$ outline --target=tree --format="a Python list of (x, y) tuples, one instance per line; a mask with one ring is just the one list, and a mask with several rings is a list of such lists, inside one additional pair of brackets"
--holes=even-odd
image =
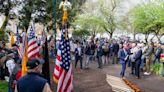
[(88, 0), (82, 7), (82, 11), (77, 17), (77, 21), (74, 23), (81, 26), (81, 27), (85, 27), (89, 29), (91, 29), (91, 30), (93, 33), (98, 32), (106, 32), (110, 34), (110, 37), (112, 37), (113, 33), (115, 30), (117, 26), (116, 27), (116, 23), (118, 23), (116, 19), (116, 9), (118, 6), (120, 2), (118, 1), (120, 0), (97, 0), (99, 1)]
[[(22, 2), (22, 4), (25, 4), (23, 8), (20, 12), (21, 16), (20, 17), (21, 23), (20, 21), (21, 26), (25, 27), (27, 29), (29, 25), (29, 23), (33, 18), (36, 23), (40, 23), (44, 25), (45, 26), (49, 25), (48, 26), (49, 30), (52, 29), (53, 29), (54, 23), (53, 10), (54, 6), (53, 4), (53, 0), (25, 0), (20, 2)], [(70, 0), (70, 1), (72, 4), (72, 10), (67, 12), (69, 12), (69, 22), (70, 24), (73, 20), (74, 22), (74, 17), (76, 14), (76, 13), (80, 11), (79, 8), (85, 1), (86, 0)], [(56, 10), (57, 24), (61, 25), (61, 20), (63, 13), (63, 11), (59, 9), (59, 5), (61, 1), (62, 0), (57, 0), (56, 3), (57, 3), (56, 6)]]
[(32, 21), (36, 22), (40, 22), (42, 21), (42, 23), (44, 23), (42, 20), (44, 19), (46, 14), (46, 8), (45, 10), (46, 2), (45, 0), (23, 0), (20, 2), (20, 6), (21, 4), (23, 8), (19, 11), (19, 15), (20, 25), (21, 28), (25, 28), (27, 30), (29, 26), (29, 23)]
[[(137, 32), (142, 33), (143, 33), (147, 36), (144, 38), (148, 38), (148, 36), (150, 33), (154, 33), (155, 37), (156, 35), (159, 40), (160, 38), (163, 34), (164, 21), (163, 23), (164, 19), (163, 17), (164, 15), (164, 1), (160, 1), (160, 0), (158, 1), (153, 1), (145, 4), (139, 5), (133, 9), (130, 11), (132, 11), (132, 15), (131, 15), (133, 19), (133, 23), (134, 27), (135, 28)], [(162, 34), (161, 35), (161, 36), (158, 35)]]
[(128, 32), (133, 34), (133, 39), (135, 42), (136, 38), (137, 31), (136, 31), (132, 22), (133, 22), (133, 18), (131, 18), (130, 13), (131, 15), (131, 11), (127, 12), (125, 15), (121, 16), (121, 19), (119, 21), (119, 23), (118, 28), (122, 30), (124, 30)]
[(74, 38), (79, 37), (81, 38), (85, 36), (89, 36), (90, 34), (88, 30), (86, 29), (80, 29), (82, 30), (77, 30), (73, 31), (73, 34), (72, 32), (73, 37), (76, 37)]
[(83, 14), (85, 15), (79, 15), (77, 19), (74, 24), (74, 25), (78, 25), (83, 29), (88, 29), (91, 33), (94, 38), (96, 34), (96, 33), (101, 32), (105, 32), (102, 30), (104, 30), (102, 26), (104, 26), (101, 24), (104, 24), (104, 21), (101, 19), (102, 18), (94, 15), (89, 15)]
[(1, 0), (0, 3), (0, 15), (4, 15), (5, 17), (5, 19), (0, 29), (0, 40), (3, 41), (1, 40), (5, 41), (5, 32), (6, 34), (5, 29), (6, 27), (10, 18), (12, 18), (12, 16), (11, 16), (13, 12), (12, 11), (13, 8), (17, 6), (16, 5), (18, 1), (19, 0)]
[(110, 0), (109, 3), (109, 5), (105, 3), (108, 1), (106, 1), (101, 4), (101, 8), (100, 8), (103, 18), (104, 16), (104, 21), (106, 22), (103, 26), (105, 30), (105, 31), (109, 33), (111, 38), (112, 38), (113, 34), (117, 27), (118, 22), (116, 14), (116, 11), (120, 3), (120, 0)]

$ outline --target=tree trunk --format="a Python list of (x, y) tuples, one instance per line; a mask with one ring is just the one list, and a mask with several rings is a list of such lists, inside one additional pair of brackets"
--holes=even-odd
[(0, 36), (1, 34), (0, 39), (2, 41), (4, 41), (5, 35), (5, 29), (9, 20), (9, 14), (5, 17), (5, 21), (3, 23), (1, 28), (0, 29), (1, 32), (0, 33), (1, 33)]
[(110, 38), (111, 40), (113, 36), (113, 32), (110, 32)]
[(145, 41), (148, 45), (148, 40), (149, 34), (145, 34)]
[(154, 35), (150, 40), (150, 41), (152, 44), (153, 40), (156, 35)]
[(5, 13), (5, 21), (3, 23), (1, 28), (0, 29), (0, 39), (1, 41), (5, 41), (5, 29), (9, 20), (9, 14), (11, 7), (11, 0), (7, 0), (8, 7), (6, 8)]
[(95, 29), (92, 33), (92, 39), (94, 39), (96, 35)]
[(133, 41), (136, 41), (136, 33), (134, 31), (133, 36)]
[(159, 43), (161, 44), (162, 43), (160, 39), (162, 37), (160, 36), (156, 36)]

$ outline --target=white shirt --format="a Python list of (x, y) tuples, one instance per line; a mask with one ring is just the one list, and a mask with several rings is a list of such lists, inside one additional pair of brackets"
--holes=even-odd
[(130, 56), (132, 60), (133, 60), (136, 54), (139, 49), (136, 47), (135, 47), (131, 49), (131, 53), (134, 53)]
[(78, 53), (80, 57), (81, 55), (81, 48), (78, 47), (77, 50), (78, 48)]
[(15, 67), (15, 63), (13, 59), (9, 59), (8, 61), (7, 59), (6, 65), (10, 74), (11, 75), (14, 68)]

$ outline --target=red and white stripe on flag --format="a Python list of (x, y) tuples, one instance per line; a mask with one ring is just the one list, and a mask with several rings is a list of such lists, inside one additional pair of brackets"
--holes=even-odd
[(57, 92), (73, 92), (73, 85), (72, 81), (73, 81), (72, 69), (72, 65), (70, 65), (70, 67), (68, 71), (64, 70), (66, 69), (61, 68), (59, 78), (57, 89)]
[(17, 50), (20, 58), (24, 57), (23, 56), (23, 52), (21, 48), (19, 47), (21, 46), (17, 46)]
[(60, 63), (61, 65), (61, 59), (60, 61), (61, 57), (61, 51), (58, 49), (57, 53), (56, 62), (54, 70), (54, 80), (58, 85), (57, 92), (73, 92), (73, 90), (72, 79), (73, 81), (72, 77), (73, 79), (72, 72), (72, 64), (70, 67), (69, 71), (64, 70), (66, 69), (61, 68)]
[(61, 52), (58, 48), (56, 59), (56, 62), (54, 70), (54, 80), (57, 84), (59, 79), (59, 73), (61, 68), (60, 64), (61, 64), (60, 58), (61, 60)]
[(33, 38), (29, 40), (28, 43), (28, 59), (34, 58), (35, 57), (39, 55), (39, 47), (36, 41), (36, 38)]

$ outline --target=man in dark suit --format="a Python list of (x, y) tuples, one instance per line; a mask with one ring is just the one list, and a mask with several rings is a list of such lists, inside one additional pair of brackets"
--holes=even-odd
[(97, 50), (96, 56), (98, 64), (98, 68), (100, 68), (101, 70), (102, 66), (102, 59), (103, 51), (102, 47), (98, 41), (97, 46), (96, 52)]
[(77, 48), (75, 48), (75, 69), (79, 60), (80, 62), (80, 67), (82, 70), (82, 53), (83, 55), (82, 51), (83, 51), (80, 43), (78, 41)]
[(113, 53), (114, 57), (114, 62), (118, 64), (118, 57), (119, 45), (117, 42), (115, 42), (113, 47), (114, 49), (114, 55)]
[(136, 63), (135, 74), (137, 79), (138, 78), (139, 80), (140, 76), (140, 67), (141, 63), (142, 51), (141, 46), (142, 48), (141, 44), (137, 44), (138, 49), (139, 49), (136, 54), (134, 58)]
[(118, 54), (119, 60), (120, 58), (120, 63), (122, 66), (120, 76), (123, 78), (125, 74), (126, 67), (126, 63), (129, 57), (126, 49), (126, 44), (124, 44), (123, 49), (120, 49)]
[(112, 59), (112, 64), (114, 64), (114, 43), (112, 42), (109, 46), (109, 54), (111, 61)]

